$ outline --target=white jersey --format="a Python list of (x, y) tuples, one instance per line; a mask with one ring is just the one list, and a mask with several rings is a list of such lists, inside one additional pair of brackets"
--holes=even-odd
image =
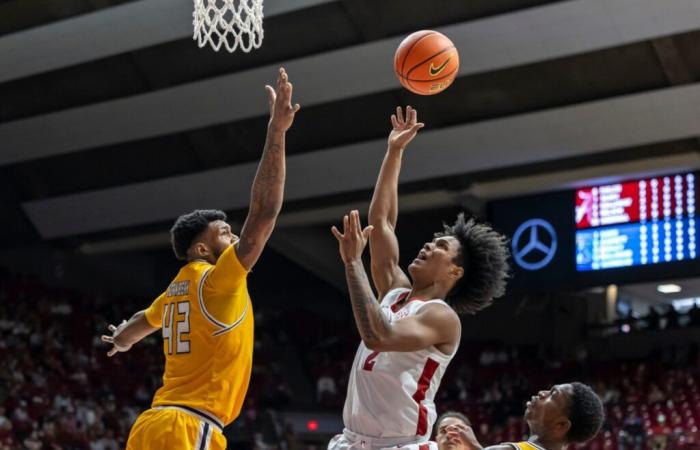
[[(428, 439), (436, 416), (434, 398), (446, 368), (456, 352), (457, 346), (451, 355), (443, 354), (433, 346), (414, 352), (376, 352), (369, 349), (361, 342), (355, 357), (349, 380), (346, 400), (343, 413), (344, 426), (354, 433), (377, 438), (407, 438), (414, 437), (417, 442)], [(412, 298), (400, 308), (397, 304), (407, 296), (410, 290), (406, 289), (394, 289), (386, 294), (381, 303), (381, 311), (390, 322), (409, 316), (416, 315), (421, 308), (429, 304), (448, 305), (442, 300), (423, 301)]]

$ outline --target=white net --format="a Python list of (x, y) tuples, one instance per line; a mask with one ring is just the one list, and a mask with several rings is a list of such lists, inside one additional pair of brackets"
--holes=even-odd
[(194, 0), (194, 37), (200, 48), (208, 44), (217, 52), (223, 45), (230, 53), (239, 48), (246, 53), (261, 46), (263, 38), (263, 0)]

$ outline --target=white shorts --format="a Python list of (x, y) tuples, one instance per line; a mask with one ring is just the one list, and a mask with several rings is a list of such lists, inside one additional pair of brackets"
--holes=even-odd
[(328, 450), (394, 450), (398, 449), (405, 450), (438, 450), (437, 443), (423, 439), (418, 439), (414, 436), (403, 438), (375, 438), (361, 435), (353, 432), (345, 428), (342, 434), (337, 435), (328, 443)]

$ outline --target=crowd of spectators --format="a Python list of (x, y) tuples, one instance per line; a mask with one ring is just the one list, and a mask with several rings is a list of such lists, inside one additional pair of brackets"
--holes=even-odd
[[(124, 448), (129, 429), (138, 414), (149, 406), (154, 391), (160, 386), (163, 360), (160, 339), (156, 334), (141, 342), (136, 350), (107, 359), (105, 346), (99, 339), (109, 321), (119, 320), (148, 305), (147, 299), (111, 298), (48, 287), (29, 277), (0, 275), (0, 450), (19, 449), (111, 450)], [(562, 380), (579, 380), (593, 385), (605, 403), (607, 418), (602, 434), (582, 448), (593, 450), (700, 449), (697, 426), (700, 421), (700, 360), (697, 346), (683, 345), (654, 354), (644, 361), (602, 362), (590, 357), (583, 346), (566, 355), (552, 354), (544, 346), (511, 348), (495, 343), (465, 343), (447, 373), (436, 400), (440, 411), (451, 409), (465, 413), (471, 420), (481, 441), (493, 443), (523, 439), (526, 429), (522, 419), (525, 401), (536, 391)], [(305, 311), (267, 311), (262, 308), (256, 312), (255, 360), (250, 391), (241, 417), (225, 431), (233, 447), (246, 449), (287, 450), (290, 434), (280, 417), (281, 410), (302, 407), (341, 413), (348, 377), (359, 338), (350, 320), (331, 319)], [(279, 349), (292, 349), (301, 359), (301, 376), (316, 388), (312, 399), (300, 399)]]
[[(0, 274), (0, 450), (20, 449), (107, 450), (123, 449), (132, 423), (140, 412), (149, 407), (154, 392), (161, 384), (163, 361), (160, 337), (156, 334), (148, 337), (133, 350), (110, 358), (105, 355), (108, 349), (98, 337), (107, 330), (108, 321), (115, 322), (148, 305), (148, 300), (128, 298), (109, 298), (45, 286), (31, 277), (12, 276)], [(290, 388), (279, 374), (283, 371), (271, 356), (280, 335), (266, 331), (265, 319), (261, 316), (256, 331), (255, 360), (249, 398), (244, 413), (235, 428), (234, 440), (254, 443), (275, 442), (276, 433), (268, 409), (285, 406), (290, 400)]]

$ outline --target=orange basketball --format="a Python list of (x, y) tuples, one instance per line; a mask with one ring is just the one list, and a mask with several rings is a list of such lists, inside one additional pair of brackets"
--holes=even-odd
[(451, 84), (457, 75), (459, 64), (459, 55), (452, 41), (441, 33), (430, 30), (421, 30), (413, 33), (403, 40), (396, 51), (394, 61), (395, 71), (402, 85), (411, 92), (422, 95), (432, 95), (441, 92)]

